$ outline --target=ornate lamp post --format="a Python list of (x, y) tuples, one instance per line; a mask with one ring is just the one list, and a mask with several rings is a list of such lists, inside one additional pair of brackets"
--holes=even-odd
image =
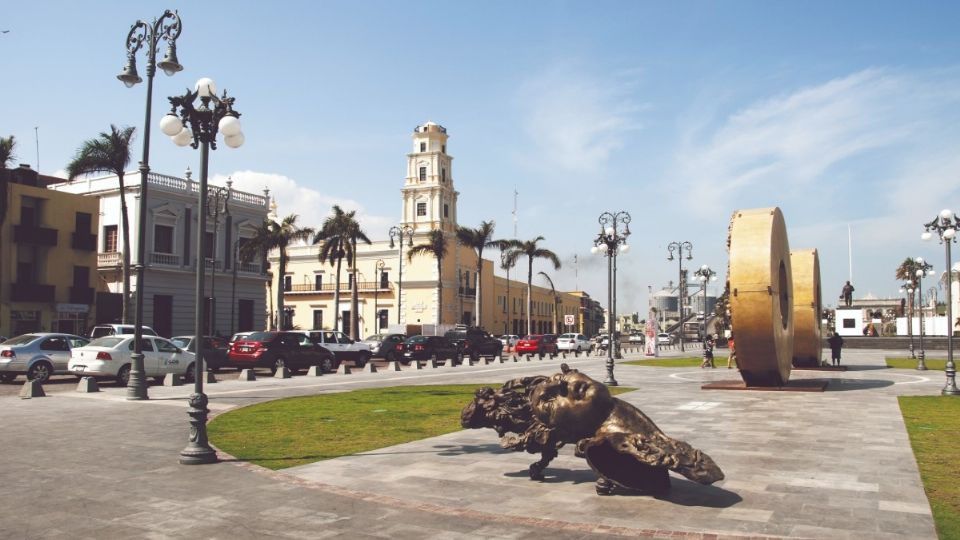
[(920, 351), (918, 355), (918, 361), (917, 370), (927, 370), (925, 363), (925, 352), (923, 339), (924, 337), (924, 320), (922, 286), (922, 279), (924, 275), (933, 275), (933, 266), (925, 261), (922, 257), (916, 257), (915, 262), (916, 289), (919, 305), (919, 343)]
[(375, 275), (374, 292), (374, 320), (375, 318), (374, 334), (379, 334), (380, 326), (380, 321), (378, 303), (378, 294), (381, 283), (381, 278), (385, 263), (382, 259), (378, 259), (375, 264), (376, 271)]
[(703, 305), (704, 314), (700, 332), (702, 341), (706, 341), (707, 333), (707, 286), (709, 282), (716, 281), (716, 272), (711, 269), (708, 265), (702, 265), (694, 274), (697, 278), (702, 283), (703, 297), (704, 304)]
[(626, 243), (630, 233), (629, 226), (631, 215), (623, 210), (615, 213), (605, 212), (599, 216), (600, 232), (594, 242), (591, 252), (595, 254), (605, 254), (608, 259), (608, 318), (607, 325), (609, 340), (606, 365), (607, 375), (604, 384), (617, 387), (618, 383), (614, 377), (614, 363), (615, 349), (618, 349), (618, 340), (615, 326), (616, 316), (616, 259), (619, 252), (627, 252), (630, 246)]
[[(176, 40), (181, 32), (181, 21), (176, 11), (165, 10), (162, 16), (151, 24), (139, 19), (131, 27), (126, 40), (127, 62), (123, 70), (117, 77), (129, 88), (143, 81), (137, 72), (135, 54), (147, 43), (147, 89), (142, 158), (138, 166), (141, 175), (138, 208), (138, 229), (136, 273), (137, 278), (134, 341), (134, 351), (131, 356), (132, 363), (127, 389), (126, 400), (141, 400), (148, 399), (147, 388), (144, 375), (144, 356), (142, 350), (142, 334), (143, 320), (146, 225), (149, 164), (150, 124), (152, 113), (152, 90), (155, 71), (159, 66), (169, 77), (182, 70), (176, 55)], [(157, 46), (161, 40), (167, 40), (168, 46), (164, 57), (158, 64), (156, 60)], [(130, 251), (128, 245), (124, 251)]]
[(211, 270), (210, 303), (209, 335), (215, 335), (217, 329), (216, 320), (217, 307), (215, 283), (216, 267), (216, 257), (217, 235), (220, 215), (223, 214), (229, 216), (229, 204), (232, 194), (232, 180), (228, 180), (225, 187), (219, 187), (215, 186), (208, 188), (207, 209), (207, 213), (213, 215), (213, 227), (212, 246), (210, 246), (211, 258), (210, 264)]
[[(924, 240), (930, 240), (934, 231), (938, 236), (941, 243), (945, 245), (946, 267), (949, 277), (952, 265), (951, 256), (951, 245), (955, 240), (957, 229), (960, 223), (954, 212), (948, 209), (944, 209), (930, 222), (924, 224), (925, 231), (920, 238)], [(947, 361), (945, 369), (946, 377), (946, 384), (941, 391), (942, 395), (960, 395), (960, 391), (955, 384), (956, 369), (953, 358), (953, 327), (952, 302), (952, 287), (949, 278), (946, 290), (947, 341)]]
[[(240, 113), (233, 110), (234, 98), (228, 98), (225, 90), (221, 98), (216, 98), (216, 86), (210, 78), (202, 78), (196, 84), (195, 91), (186, 93), (182, 96), (169, 98), (172, 109), (160, 122), (161, 130), (172, 138), (176, 145), (201, 149), (201, 171), (198, 195), (198, 221), (196, 250), (198, 266), (204, 261), (207, 211), (209, 149), (216, 149), (216, 137), (219, 132), (223, 134), (225, 144), (233, 149), (241, 146), (244, 140), (239, 121)], [(211, 463), (217, 461), (216, 452), (209, 446), (206, 430), (208, 398), (203, 392), (204, 354), (203, 340), (199, 340), (196, 350), (194, 382), (194, 390), (189, 399), (190, 433), (188, 445), (181, 451), (179, 462), (186, 465)], [(201, 266), (196, 273), (195, 305), (195, 336), (203, 336), (204, 282), (205, 273)], [(199, 96), (199, 106), (193, 105)]]
[(396, 248), (395, 239), (399, 239), (399, 258), (398, 281), (397, 308), (397, 323), (401, 324), (402, 302), (402, 278), (403, 256), (403, 250), (404, 238), (406, 238), (408, 247), (413, 247), (413, 240), (414, 230), (410, 226), (405, 225), (391, 227), (388, 232), (390, 239), (390, 245), (391, 249)]
[(684, 351), (683, 333), (684, 311), (684, 301), (686, 285), (686, 281), (683, 268), (684, 250), (687, 254), (686, 259), (691, 261), (692, 257), (692, 243), (685, 241), (678, 242), (674, 241), (668, 245), (668, 260), (674, 260), (674, 252), (677, 253), (679, 279), (678, 284), (679, 329), (678, 333), (680, 350)]
[[(912, 282), (907, 282), (899, 290), (900, 293), (905, 293), (907, 296), (907, 317), (908, 315), (907, 324), (908, 334), (910, 339), (909, 348), (911, 358), (916, 358), (914, 350), (914, 342), (912, 328), (912, 321), (914, 313), (914, 287)], [(918, 369), (926, 369), (924, 365), (923, 368), (918, 364), (917, 370)]]

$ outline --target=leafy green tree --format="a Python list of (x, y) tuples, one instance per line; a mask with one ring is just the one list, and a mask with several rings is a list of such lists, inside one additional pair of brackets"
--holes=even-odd
[(353, 283), (351, 302), (351, 335), (356, 339), (358, 320), (356, 265), (356, 244), (358, 239), (370, 244), (369, 238), (365, 235), (355, 217), (355, 211), (346, 212), (338, 205), (334, 205), (332, 209), (334, 213), (326, 218), (313, 240), (313, 244), (320, 244), (319, 261), (323, 263), (328, 262), (336, 268), (334, 303), (335, 320), (334, 329), (339, 331), (340, 327), (339, 300), (340, 296), (340, 281), (342, 262), (345, 257), (352, 263)]
[(277, 316), (275, 321), (272, 312), (270, 317), (271, 329), (286, 329), (284, 310), (284, 289), (283, 282), (288, 261), (287, 248), (293, 243), (306, 240), (315, 233), (312, 228), (307, 227), (301, 228), (296, 223), (298, 216), (292, 213), (279, 222), (271, 219), (265, 220), (249, 241), (243, 243), (240, 254), (241, 258), (249, 261), (258, 254), (264, 258), (272, 249), (277, 249), (279, 253), (277, 275), (280, 282), (277, 288), (276, 297)]
[(448, 248), (446, 240), (441, 230), (436, 229), (431, 231), (426, 242), (422, 244), (414, 245), (408, 252), (408, 261), (412, 261), (415, 256), (424, 255), (432, 255), (436, 259), (438, 275), (437, 280), (437, 292), (438, 296), (437, 305), (437, 318), (436, 322), (438, 329), (442, 321), (442, 261), (448, 253)]
[(506, 257), (511, 265), (515, 264), (519, 257), (526, 256), (528, 262), (526, 307), (527, 315), (527, 334), (532, 333), (531, 314), (532, 281), (533, 273), (533, 263), (535, 259), (545, 259), (551, 262), (555, 270), (561, 269), (561, 263), (558, 257), (553, 251), (541, 247), (537, 244), (545, 239), (543, 236), (539, 236), (532, 240), (524, 241), (516, 239), (505, 241), (504, 246), (508, 251)]
[(482, 221), (478, 228), (458, 227), (456, 231), (456, 239), (459, 244), (473, 249), (477, 255), (477, 261), (475, 270), (476, 280), (474, 319), (474, 326), (480, 326), (482, 322), (482, 276), (483, 252), (486, 247), (501, 248), (504, 244), (504, 240), (493, 240), (493, 235), (495, 227), (495, 221)]
[(135, 131), (134, 127), (118, 128), (111, 123), (110, 132), (101, 132), (97, 138), (84, 141), (73, 159), (67, 166), (68, 181), (72, 181), (81, 176), (102, 173), (111, 173), (117, 176), (121, 206), (121, 232), (124, 248), (122, 252), (122, 322), (128, 323), (130, 296), (130, 252), (131, 246), (128, 213), (125, 195), (124, 175), (131, 158), (131, 144)]

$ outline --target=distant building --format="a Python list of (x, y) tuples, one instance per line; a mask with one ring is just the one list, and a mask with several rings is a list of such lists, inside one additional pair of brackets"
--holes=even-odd
[(97, 201), (76, 195), (49, 190), (45, 187), (48, 182), (63, 180), (40, 175), (25, 164), (16, 169), (0, 171), (7, 179), (4, 196), (7, 207), (6, 217), (0, 225), (0, 335), (9, 336), (38, 331), (58, 331), (81, 334), (85, 332), (95, 314), (95, 300), (99, 279), (96, 272), (96, 233), (99, 215)]
[[(211, 214), (207, 219), (205, 264), (198, 265), (196, 254), (198, 220), (197, 213), (199, 187), (188, 171), (185, 179), (151, 172), (148, 177), (148, 192), (145, 243), (146, 262), (143, 321), (164, 336), (194, 334), (196, 270), (201, 267), (207, 272), (204, 323), (209, 333), (226, 334), (236, 331), (263, 329), (266, 315), (266, 274), (261, 262), (241, 263), (237, 254), (240, 247), (262, 224), (268, 213), (268, 195), (242, 192), (227, 186), (228, 200), (225, 212), (215, 221)], [(130, 226), (130, 246), (124, 245), (121, 230), (120, 193), (118, 179), (113, 175), (51, 185), (50, 189), (83, 195), (94, 202), (94, 213), (99, 209), (100, 221), (96, 249), (98, 278), (111, 293), (122, 293), (121, 264), (123, 250), (129, 250), (131, 255), (131, 295), (128, 322), (134, 322), (135, 299), (139, 212), (140, 174), (136, 171), (125, 174), (126, 201)], [(97, 322), (116, 322), (121, 314), (121, 304), (115, 304), (98, 312)], [(215, 188), (209, 185), (208, 194)]]
[[(447, 151), (448, 131), (438, 124), (428, 122), (416, 127), (412, 134), (413, 149), (407, 156), (406, 174), (400, 191), (401, 207), (399, 225), (414, 230), (412, 245), (424, 243), (433, 229), (443, 231), (449, 251), (442, 263), (442, 287), (438, 294), (436, 261), (430, 254), (408, 259), (410, 244), (390, 246), (387, 231), (364, 230), (367, 236), (378, 240), (357, 246), (358, 337), (384, 331), (420, 332), (438, 332), (457, 323), (473, 324), (477, 293), (476, 252), (456, 243), (458, 192), (455, 188), (451, 157)], [(339, 305), (334, 305), (335, 267), (318, 261), (319, 245), (296, 245), (288, 248), (289, 261), (284, 276), (275, 276), (273, 287), (283, 287), (286, 325), (303, 329), (338, 328), (350, 335), (351, 292), (354, 285), (349, 261), (344, 260), (341, 272)], [(534, 275), (531, 298), (531, 333), (546, 333), (572, 331), (593, 334), (598, 327), (597, 306), (586, 293), (553, 291)], [(495, 275), (493, 261), (484, 259), (481, 266), (483, 307), (480, 325), (491, 333), (526, 334), (526, 282)], [(527, 276), (527, 260), (522, 256), (509, 277)], [(270, 258), (272, 268), (276, 268), (278, 255), (275, 251)], [(565, 325), (568, 315), (572, 317), (573, 325)], [(320, 214), (315, 219), (320, 222), (326, 215)], [(442, 313), (437, 312), (442, 297)], [(502, 230), (496, 236), (505, 237)], [(434, 328), (438, 320), (441, 328)]]

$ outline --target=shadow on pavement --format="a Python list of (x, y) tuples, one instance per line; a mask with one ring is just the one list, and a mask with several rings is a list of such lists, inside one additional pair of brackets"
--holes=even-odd
[(703, 485), (671, 475), (671, 490), (668, 494), (656, 496), (653, 498), (684, 506), (693, 506), (715, 508), (727, 508), (743, 501), (742, 497), (735, 493), (717, 486), (709, 485)]
[(829, 379), (829, 383), (825, 392), (864, 390), (888, 387), (894, 385), (893, 381), (885, 380), (881, 380), (861, 379), (857, 380), (851, 379)]

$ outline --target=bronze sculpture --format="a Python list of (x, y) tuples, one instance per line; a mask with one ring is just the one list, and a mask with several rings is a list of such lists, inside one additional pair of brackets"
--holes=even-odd
[(724, 478), (723, 473), (709, 456), (685, 442), (669, 438), (650, 419), (634, 406), (611, 395), (607, 387), (563, 363), (560, 372), (550, 377), (536, 376), (509, 380), (498, 390), (486, 387), (477, 390), (473, 401), (464, 408), (461, 414), (461, 425), (466, 428), (491, 428), (497, 431), (503, 448), (541, 454), (541, 459), (529, 466), (530, 479), (543, 479), (543, 471), (565, 443), (576, 443), (575, 455), (586, 459), (589, 465), (598, 475), (596, 490), (599, 495), (610, 495), (619, 488), (633, 492), (661, 494), (670, 489), (668, 468), (702, 484), (710, 484)]

